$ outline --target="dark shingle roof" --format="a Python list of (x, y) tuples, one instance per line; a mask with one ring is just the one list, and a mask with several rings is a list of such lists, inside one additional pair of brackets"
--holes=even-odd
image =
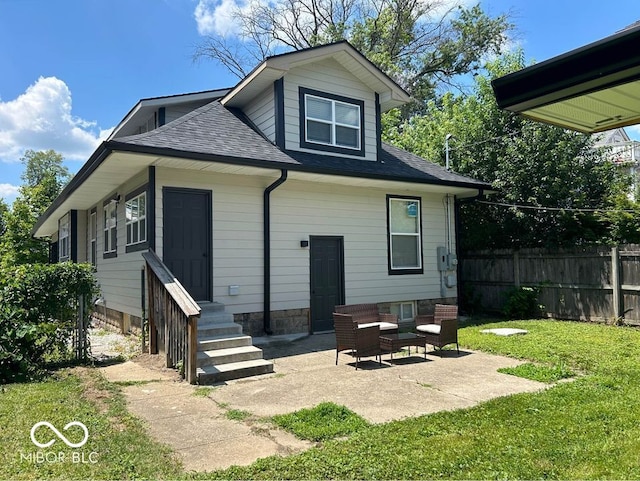
[(329, 174), (433, 184), (442, 184), (487, 189), (490, 185), (446, 170), (442, 167), (403, 150), (383, 143), (381, 155), (377, 161), (371, 161), (280, 149), (258, 132), (240, 112), (227, 109), (216, 100), (172, 122), (150, 132), (121, 138), (108, 142), (108, 146), (114, 150), (126, 150), (207, 161), (215, 161)]

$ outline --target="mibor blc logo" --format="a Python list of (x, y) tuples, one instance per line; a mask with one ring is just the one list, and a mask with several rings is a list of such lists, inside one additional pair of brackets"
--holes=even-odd
[[(24, 452), (20, 453), (20, 460), (36, 464), (53, 463), (94, 464), (98, 462), (98, 452), (92, 452), (80, 451), (76, 449), (83, 447), (87, 443), (89, 436), (89, 432), (86, 426), (82, 422), (76, 421), (69, 422), (60, 431), (48, 421), (40, 421), (33, 425), (30, 431), (30, 438), (33, 444), (42, 450), (31, 452)], [(70, 448), (75, 449), (71, 453), (58, 449), (51, 448), (59, 441), (60, 441)]]
[(80, 442), (74, 443), (68, 439), (50, 423), (46, 421), (40, 421), (32, 426), (30, 433), (31, 441), (40, 448), (47, 448), (54, 444), (56, 440), (53, 438), (44, 443), (38, 441), (35, 436), (36, 431), (42, 426), (48, 428), (63, 442), (70, 448), (80, 448), (87, 442), (89, 435), (87, 427), (82, 423), (78, 421), (73, 421), (64, 426), (63, 430), (66, 431), (73, 426), (78, 426), (82, 429), (84, 436)]

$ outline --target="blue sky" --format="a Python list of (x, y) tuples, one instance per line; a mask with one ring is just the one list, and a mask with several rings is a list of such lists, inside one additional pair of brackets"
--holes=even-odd
[[(233, 22), (227, 17), (235, 0), (0, 0), (0, 144), (0, 196), (9, 201), (14, 200), (22, 169), (19, 160), (26, 149), (42, 150), (53, 149), (63, 154), (70, 170), (75, 173), (109, 132), (141, 98), (234, 86), (238, 79), (211, 61), (194, 62), (192, 58), (195, 47), (206, 33), (221, 32), (233, 35)], [(640, 19), (640, 3), (636, 0), (616, 0), (608, 2), (586, 0), (481, 0), (482, 7), (491, 14), (510, 13), (517, 30), (511, 43), (523, 47), (527, 59), (541, 61), (608, 36)], [(640, 139), (640, 128), (626, 129), (632, 138)]]

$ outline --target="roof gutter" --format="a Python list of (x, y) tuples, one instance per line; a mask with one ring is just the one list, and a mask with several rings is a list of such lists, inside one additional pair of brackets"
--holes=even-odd
[(264, 190), (263, 199), (263, 222), (264, 230), (263, 243), (264, 241), (263, 252), (264, 257), (263, 268), (264, 303), (263, 312), (263, 320), (264, 332), (268, 335), (272, 335), (271, 324), (271, 267), (270, 228), (271, 224), (270, 217), (270, 194), (287, 180), (288, 172), (286, 169), (281, 169), (281, 176)]

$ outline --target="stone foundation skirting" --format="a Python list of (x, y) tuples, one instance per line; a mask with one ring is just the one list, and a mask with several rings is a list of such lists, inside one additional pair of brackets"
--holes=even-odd
[[(270, 325), (273, 335), (278, 335), (310, 332), (309, 309), (304, 307), (303, 309), (291, 309), (271, 312), (271, 320)], [(255, 337), (264, 336), (263, 312), (255, 312), (253, 313), (243, 313), (234, 315), (234, 322), (242, 325), (243, 333)]]

